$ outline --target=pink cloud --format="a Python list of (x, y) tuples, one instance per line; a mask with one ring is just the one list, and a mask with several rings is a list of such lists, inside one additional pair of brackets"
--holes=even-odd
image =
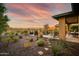
[(32, 5), (26, 4), (11, 4), (7, 6), (17, 9), (20, 9), (27, 13), (28, 15), (33, 16), (33, 15), (38, 18), (43, 18), (47, 17), (52, 16), (51, 12), (48, 11), (43, 9), (39, 9), (38, 7)]
[[(20, 20), (26, 20), (26, 23), (23, 21), (24, 23), (22, 23), (22, 25), (20, 24), (22, 26), (24, 27), (24, 26), (27, 26), (28, 24), (27, 22), (28, 22), (28, 20), (31, 20), (29, 21), (29, 28), (30, 26), (32, 27), (31, 25), (36, 26), (38, 27), (47, 23), (49, 24), (51, 23), (53, 25), (57, 24), (58, 22), (52, 18), (52, 12), (51, 11), (47, 10), (44, 8), (40, 6), (36, 6), (31, 4), (7, 4), (7, 8), (8, 8), (8, 14), (10, 16), (13, 17), (13, 18), (10, 19), (13, 20), (13, 18), (16, 18), (16, 20), (18, 19), (19, 21), (17, 22), (15, 21), (18, 28), (18, 22), (22, 22)], [(16, 12), (19, 12), (18, 10), (20, 9), (22, 11), (26, 13), (25, 15), (20, 14)], [(10, 8), (13, 8), (15, 10), (15, 12), (11, 11)], [(15, 23), (14, 22), (12, 26), (14, 25), (15, 26)], [(49, 5), (51, 7), (51, 5)], [(12, 24), (12, 22), (10, 24)], [(18, 9), (16, 10), (16, 9)], [(34, 22), (32, 23), (32, 22)], [(10, 11), (9, 10), (10, 10)], [(24, 24), (24, 25), (23, 25)]]

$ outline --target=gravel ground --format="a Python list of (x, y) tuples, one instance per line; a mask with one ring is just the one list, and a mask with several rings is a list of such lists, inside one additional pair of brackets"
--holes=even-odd
[[(41, 47), (37, 46), (36, 42), (35, 41), (31, 42), (31, 46), (29, 47), (24, 47), (24, 45), (22, 44), (26, 43), (30, 43), (28, 40), (24, 39), (19, 39), (19, 41), (15, 43), (9, 43), (8, 48), (4, 48), (2, 49), (1, 47), (0, 51), (0, 55), (6, 56), (4, 55), (13, 56), (51, 56), (52, 55), (51, 50), (52, 49), (48, 46), (51, 44), (48, 44), (48, 40), (46, 39), (45, 38), (46, 43), (45, 41), (45, 46)], [(42, 55), (38, 54), (39, 51), (42, 51), (44, 53)], [(48, 48), (48, 51), (45, 50), (45, 48)]]

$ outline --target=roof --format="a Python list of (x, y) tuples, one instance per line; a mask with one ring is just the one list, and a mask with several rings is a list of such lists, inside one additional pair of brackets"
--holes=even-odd
[(78, 15), (79, 15), (79, 13), (69, 12), (65, 13), (64, 13), (52, 16), (53, 18), (58, 19), (62, 17), (74, 16), (75, 14), (75, 16)]
[(79, 12), (79, 7), (78, 9), (79, 5), (79, 2), (78, 4), (74, 3), (71, 4), (72, 8), (72, 11), (60, 14), (52, 16), (54, 17), (52, 18), (58, 19), (62, 17), (66, 17), (76, 15), (78, 15), (79, 14), (78, 10)]
[(66, 12), (68, 13), (57, 14), (59, 15), (54, 15), (53, 18), (58, 19), (65, 16), (65, 17), (69, 16), (74, 15), (73, 12)]

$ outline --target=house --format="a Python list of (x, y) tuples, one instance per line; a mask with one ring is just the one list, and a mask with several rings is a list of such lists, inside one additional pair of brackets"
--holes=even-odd
[[(68, 34), (69, 30), (69, 25), (72, 24), (79, 24), (79, 4), (77, 3), (71, 3), (72, 9), (72, 11), (60, 14), (56, 15), (53, 16), (53, 18), (57, 19), (59, 22), (59, 38), (61, 39), (65, 39), (66, 35), (67, 32)], [(67, 26), (67, 31), (66, 28), (66, 24)], [(79, 30), (79, 28), (77, 29)], [(79, 38), (79, 35), (78, 36)], [(78, 31), (78, 32), (79, 32), (79, 31)]]

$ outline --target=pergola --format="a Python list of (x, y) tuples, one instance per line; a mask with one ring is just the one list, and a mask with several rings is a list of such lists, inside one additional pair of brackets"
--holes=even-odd
[[(65, 39), (66, 35), (67, 32), (68, 34), (69, 29), (69, 25), (72, 24), (79, 24), (79, 10), (78, 12), (79, 8), (78, 9), (79, 5), (79, 4), (73, 4), (72, 7), (76, 7), (75, 9), (73, 8), (74, 9), (70, 12), (59, 14), (52, 17), (58, 20), (59, 20), (59, 38), (61, 39)], [(67, 25), (67, 31), (66, 28), (66, 23)], [(73, 5), (74, 5), (75, 6), (73, 6)], [(79, 28), (78, 29), (79, 31)], [(79, 35), (78, 36), (79, 38)]]

